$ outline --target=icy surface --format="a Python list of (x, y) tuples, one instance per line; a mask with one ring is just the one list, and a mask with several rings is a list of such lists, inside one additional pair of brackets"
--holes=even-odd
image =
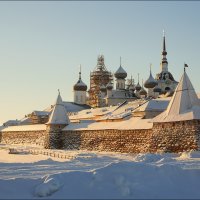
[(13, 155), (7, 152), (6, 146), (2, 146), (0, 150), (0, 198), (21, 199), (28, 199), (32, 198), (39, 199), (43, 198), (54, 199), (93, 199), (97, 198), (112, 199), (145, 199), (149, 198), (154, 199), (167, 199), (171, 198), (176, 199), (200, 198), (200, 184), (199, 180), (200, 176), (200, 152), (187, 152), (180, 154), (125, 154), (101, 152), (73, 151), (68, 151), (60, 150), (60, 152), (64, 152), (75, 157), (72, 159), (51, 158), (47, 156), (26, 154), (21, 155), (17, 154)]

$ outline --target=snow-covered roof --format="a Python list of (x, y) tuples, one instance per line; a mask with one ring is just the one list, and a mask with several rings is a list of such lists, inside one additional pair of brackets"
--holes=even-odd
[(161, 122), (180, 121), (196, 119), (200, 119), (200, 103), (196, 93), (188, 76), (186, 72), (184, 72), (171, 100), (168, 106), (166, 111), (157, 116), (153, 119), (153, 122)]
[(169, 96), (168, 98), (154, 99), (151, 100), (147, 102), (141, 106), (137, 109), (134, 111), (162, 111), (166, 110), (168, 105), (171, 98)]
[[(86, 109), (90, 109), (91, 108), (90, 106), (85, 104), (86, 105), (77, 104), (73, 102), (69, 102), (63, 101), (63, 104), (65, 108), (67, 113), (72, 113), (81, 111)], [(51, 106), (47, 108), (44, 110), (50, 112), (52, 111), (52, 107)]]
[(148, 119), (142, 119), (139, 117), (133, 117), (129, 119), (124, 121), (116, 122), (101, 122), (77, 123), (71, 123), (62, 130), (66, 130), (64, 131), (71, 130), (73, 131), (77, 130), (105, 130), (112, 129), (123, 130), (142, 129), (151, 129), (153, 125), (153, 123)]
[(68, 118), (66, 110), (63, 104), (62, 99), (60, 95), (60, 91), (59, 93), (56, 101), (56, 103), (51, 114), (48, 122), (46, 123), (49, 124), (67, 124), (65, 125), (69, 124), (69, 118)]
[(46, 125), (44, 124), (37, 124), (35, 125), (26, 125), (16, 126), (12, 126), (4, 127), (2, 126), (0, 130), (2, 131), (0, 132), (5, 132), (20, 131), (33, 131), (46, 130)]
[(29, 117), (25, 117), (20, 120), (20, 125), (24, 125), (32, 123), (32, 121)]
[(34, 114), (38, 116), (50, 115), (48, 114), (51, 112), (46, 111), (33, 111)]
[(5, 124), (19, 124), (20, 121), (16, 119), (17, 120), (9, 120), (4, 123)]
[(101, 116), (113, 111), (113, 110), (117, 108), (117, 106), (113, 106), (111, 107), (95, 108), (90, 109), (86, 109), (81, 111), (74, 115), (72, 115), (71, 114), (70, 119), (74, 120), (85, 119), (91, 119), (96, 116)]

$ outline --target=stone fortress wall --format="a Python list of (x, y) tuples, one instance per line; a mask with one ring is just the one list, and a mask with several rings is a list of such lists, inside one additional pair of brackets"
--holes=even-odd
[(153, 128), (151, 129), (125, 130), (119, 130), (115, 129), (107, 130), (84, 130), (80, 131), (76, 130), (72, 131), (62, 131), (63, 127), (56, 127), (56, 130), (47, 128), (46, 130), (28, 131), (10, 131), (6, 132), (2, 131), (0, 133), (0, 143), (5, 144), (25, 144), (36, 145), (47, 148), (55, 148), (73, 150), (84, 150), (116, 152), (129, 153), (144, 153), (175, 152), (179, 152), (193, 150), (199, 150), (200, 132), (200, 120), (192, 120), (188, 121), (184, 121), (167, 123), (154, 123)]
[(199, 150), (200, 132), (200, 120), (193, 120), (189, 121), (178, 122), (168, 123), (155, 123), (152, 129), (130, 130), (114, 130), (82, 131), (67, 131), (62, 134), (63, 140), (64, 148), (69, 149), (76, 149), (104, 151), (109, 151), (127, 153), (148, 153), (171, 152), (180, 152), (194, 150)]
[(46, 131), (44, 130), (40, 130), (34, 131), (28, 130), (30, 131), (16, 131), (0, 132), (0, 143), (5, 144), (26, 144), (31, 145), (44, 146), (45, 137), (46, 135)]

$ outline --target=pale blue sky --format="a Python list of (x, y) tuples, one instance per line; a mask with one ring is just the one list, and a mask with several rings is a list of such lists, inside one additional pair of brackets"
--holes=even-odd
[(58, 87), (61, 91), (61, 95), (65, 101), (73, 101), (73, 84), (77, 81), (78, 77), (79, 64), (82, 64), (82, 77), (85, 83), (89, 84), (89, 72), (93, 70), (96, 65), (97, 56), (101, 53), (105, 56), (105, 63), (108, 69), (114, 72), (119, 66), (119, 57), (122, 56), (122, 65), (127, 72), (136, 79), (139, 72), (142, 78), (146, 79), (149, 74), (149, 63), (152, 63), (152, 70), (154, 75), (160, 71), (160, 67), (162, 38), (162, 30), (165, 29), (166, 35), (166, 44), (168, 53), (169, 71), (173, 73), (176, 80), (178, 81), (183, 71), (183, 63), (186, 62), (189, 66), (188, 73), (197, 92), (200, 92), (200, 63), (199, 59), (200, 55), (200, 2), (168, 2), (156, 1), (152, 2), (142, 1), (143, 2), (129, 1), (125, 2), (115, 1), (105, 2), (107, 1), (81, 2), (47, 1), (17, 2), (0, 2), (0, 72), (1, 76), (0, 87), (1, 94), (0, 113), (0, 124), (9, 119), (19, 119), (34, 110), (40, 110), (45, 108), (54, 102), (56, 98)]

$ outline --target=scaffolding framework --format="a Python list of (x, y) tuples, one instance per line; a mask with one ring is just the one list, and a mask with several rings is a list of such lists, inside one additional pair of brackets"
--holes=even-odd
[(104, 59), (103, 55), (99, 55), (97, 61), (97, 65), (94, 71), (90, 73), (90, 82), (89, 97), (88, 104), (92, 107), (101, 107), (100, 92), (100, 86), (102, 85), (106, 86), (108, 83), (113, 81), (113, 74), (107, 70), (105, 65), (104, 63)]

